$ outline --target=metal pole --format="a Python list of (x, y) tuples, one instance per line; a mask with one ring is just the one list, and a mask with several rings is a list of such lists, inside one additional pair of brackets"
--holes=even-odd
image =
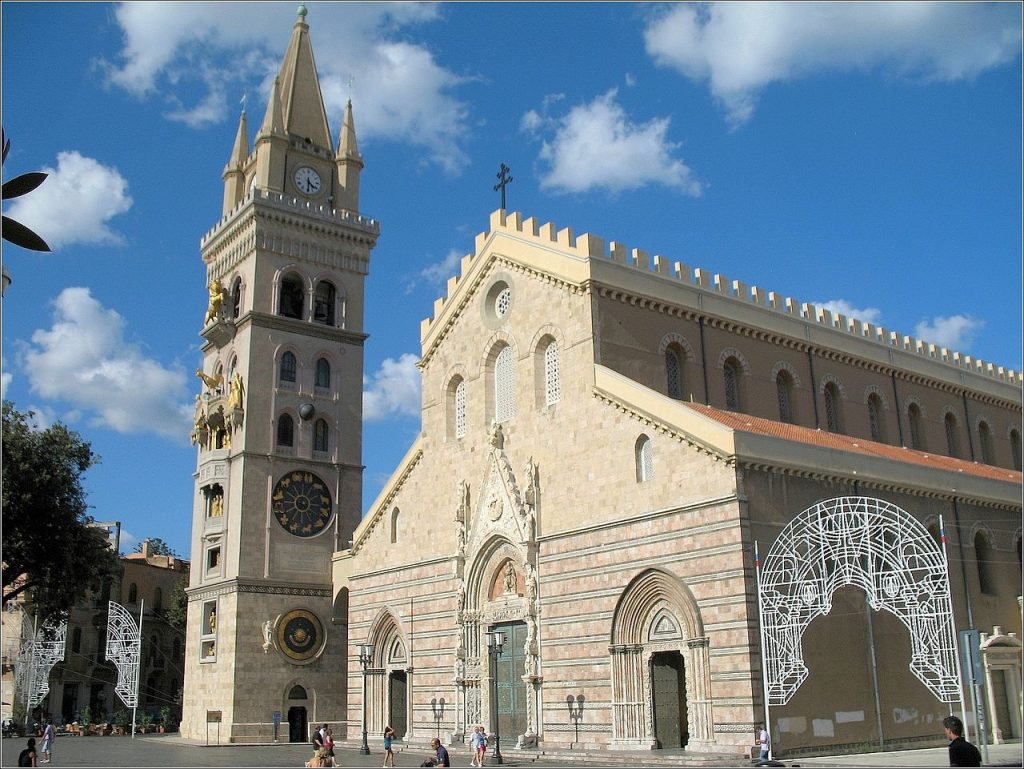
[[(950, 622), (952, 637), (954, 640), (954, 646), (958, 635), (955, 620), (952, 610), (952, 594), (947, 549), (947, 538), (944, 527), (942, 515), (940, 514), (938, 518), (939, 522), (940, 540), (943, 558), (947, 574), (947, 580), (950, 590)], [(965, 700), (963, 696), (963, 676), (959, 650), (955, 650), (955, 657), (958, 681), (960, 686), (961, 719), (964, 724), (965, 732), (967, 729), (967, 722)]]
[(132, 729), (131, 738), (134, 739), (136, 731), (136, 719), (137, 705), (139, 697), (139, 681), (141, 674), (141, 660), (142, 634), (142, 626), (144, 607), (144, 597), (140, 602), (139, 633), (139, 645), (136, 663), (136, 685), (135, 700), (136, 704), (132, 709)]
[(761, 568), (758, 543), (756, 539), (754, 544), (755, 564), (755, 575), (757, 595), (759, 632), (761, 648), (761, 658), (765, 729), (769, 736), (769, 760), (774, 758), (774, 742), (772, 735), (770, 721), (769, 690), (767, 664), (767, 653), (763, 617), (760, 572)]
[(360, 660), (362, 664), (363, 674), (363, 691), (362, 714), (362, 744), (360, 750), (361, 754), (366, 755), (370, 754), (368, 743), (367, 726), (367, 710), (366, 706), (367, 692), (367, 667), (368, 663), (364, 660)]
[(493, 754), (487, 762), (492, 765), (499, 765), (503, 764), (503, 757), (500, 751), (500, 734), (497, 679), (498, 671), (497, 659), (500, 653), (495, 647), (489, 647), (488, 652), (493, 664), (492, 686), (495, 732), (495, 749)]

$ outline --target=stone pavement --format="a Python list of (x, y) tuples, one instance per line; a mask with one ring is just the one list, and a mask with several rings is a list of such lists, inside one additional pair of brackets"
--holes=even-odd
[[(301, 767), (313, 752), (307, 744), (251, 745), (207, 745), (203, 742), (182, 739), (176, 735), (144, 735), (132, 739), (125, 737), (59, 737), (56, 741), (52, 764), (39, 766), (58, 767)], [(564, 750), (546, 752), (503, 750), (506, 766), (552, 767), (557, 766), (617, 767), (641, 766), (656, 767), (752, 767), (754, 762), (717, 756), (700, 757), (680, 751), (638, 752), (576, 752)], [(781, 763), (787, 766), (820, 767), (948, 767), (948, 755), (945, 747), (842, 756), (784, 758)], [(382, 754), (378, 747), (371, 745), (371, 756), (360, 755), (355, 745), (347, 743), (337, 750), (340, 767), (377, 767), (381, 765)], [(989, 766), (1022, 766), (1020, 741), (989, 747)], [(0, 767), (16, 766), (18, 753), (26, 744), (25, 737), (0, 741)], [(411, 746), (396, 752), (396, 767), (417, 767), (429, 752), (421, 746)], [(468, 766), (471, 758), (468, 748), (450, 748), (453, 766)]]

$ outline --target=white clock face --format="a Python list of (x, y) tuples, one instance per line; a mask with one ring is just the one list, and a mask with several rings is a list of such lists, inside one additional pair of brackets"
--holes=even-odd
[(308, 195), (316, 194), (321, 189), (321, 179), (318, 173), (314, 169), (304, 166), (297, 169), (294, 174), (294, 181), (297, 189), (301, 192)]

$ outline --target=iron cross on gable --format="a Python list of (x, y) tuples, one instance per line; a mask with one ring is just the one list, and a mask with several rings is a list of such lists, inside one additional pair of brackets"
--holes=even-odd
[(499, 182), (492, 188), (496, 191), (500, 189), (501, 195), (501, 208), (503, 211), (506, 207), (506, 186), (514, 180), (509, 174), (510, 168), (502, 162), (497, 176)]

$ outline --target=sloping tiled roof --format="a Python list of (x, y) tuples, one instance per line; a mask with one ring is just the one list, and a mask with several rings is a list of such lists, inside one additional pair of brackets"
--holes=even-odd
[(978, 477), (1021, 484), (1022, 472), (979, 463), (886, 444), (860, 438), (790, 424), (719, 409), (701, 404), (686, 402), (686, 406), (732, 430), (773, 437), (827, 449), (837, 450), (876, 457), (892, 461), (918, 465), (951, 472), (960, 472)]

